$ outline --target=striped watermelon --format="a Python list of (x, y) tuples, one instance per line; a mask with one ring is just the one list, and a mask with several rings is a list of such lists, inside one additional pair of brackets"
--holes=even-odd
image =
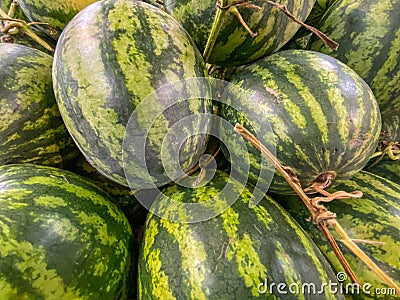
[(390, 114), (392, 107), (392, 102), (400, 98), (400, 25), (399, 19), (400, 7), (400, 2), (389, 0), (370, 0), (366, 1), (338, 0), (331, 8), (329, 14), (319, 29), (340, 44), (337, 51), (330, 50), (320, 41), (316, 38), (311, 39), (309, 49), (322, 52), (330, 55), (342, 61), (354, 70), (369, 84), (375, 95), (384, 117), (386, 109)]
[[(144, 239), (139, 258), (138, 299), (240, 299), (267, 298), (276, 299), (281, 295), (273, 284), (286, 284), (287, 299), (297, 299), (308, 296), (307, 292), (301, 294), (301, 283), (312, 283), (319, 289), (322, 283), (336, 282), (335, 277), (326, 261), (309, 238), (291, 218), (270, 197), (265, 197), (257, 207), (249, 208), (248, 204), (252, 196), (251, 188), (246, 187), (225, 173), (218, 171), (213, 179), (205, 185), (193, 189), (175, 185), (170, 186), (162, 190), (163, 196), (156, 199), (157, 215), (150, 213), (146, 223)], [(187, 216), (197, 212), (185, 209), (177, 211), (163, 206), (164, 197), (169, 197), (178, 202), (201, 203), (206, 204), (212, 200), (223, 205), (228, 200), (221, 196), (225, 187), (229, 193), (238, 195), (236, 202), (221, 214), (205, 221), (194, 223), (185, 223)], [(340, 294), (334, 295), (326, 288), (318, 294), (318, 299), (328, 299), (343, 298)], [(296, 295), (295, 286), (299, 287), (300, 291)], [(176, 222), (169, 219), (172, 215)], [(289, 284), (293, 289), (289, 292)], [(271, 292), (269, 288), (272, 283)]]
[(331, 6), (338, 0), (316, 0), (316, 1), (309, 15), (306, 20), (307, 25), (316, 26), (321, 22)]
[[(270, 124), (272, 129), (274, 138), (270, 136), (260, 136), (261, 141), (267, 146), (275, 144), (278, 159), (286, 166), (290, 166), (297, 175), (304, 189), (314, 182), (324, 183), (330, 174), (336, 183), (351, 177), (365, 166), (377, 146), (381, 128), (380, 111), (371, 89), (356, 73), (343, 63), (329, 56), (316, 52), (304, 50), (289, 50), (279, 52), (242, 68), (231, 78), (231, 82), (248, 93), (248, 101), (242, 103), (243, 111), (238, 112), (229, 105), (230, 97), (237, 97), (235, 93), (227, 92), (227, 103), (221, 111), (222, 117), (233, 124), (238, 122), (248, 126), (253, 126), (254, 132), (262, 132), (262, 128)], [(259, 177), (261, 156), (258, 150), (249, 145), (251, 167), (249, 177), (253, 182), (258, 181), (267, 185), (267, 178)], [(292, 189), (280, 175), (276, 173), (269, 190), (278, 193), (293, 193)], [(224, 139), (228, 141), (229, 148), (234, 150), (237, 139), (235, 132), (224, 132)], [(248, 151), (243, 149), (241, 154), (244, 158)]]
[(72, 173), (54, 168), (25, 164), (0, 166), (0, 298), (5, 300), (12, 299), (113, 299), (124, 298), (127, 272), (130, 265), (130, 254), (129, 250), (132, 234), (128, 221), (125, 217), (110, 200), (108, 196), (94, 185)]
[(63, 166), (78, 155), (78, 151), (65, 126), (59, 112), (55, 99), (52, 86), (52, 56), (35, 49), (20, 45), (12, 44), (0, 44), (0, 123), (0, 165), (15, 163), (32, 163), (59, 167)]
[(81, 10), (90, 4), (96, 1), (96, 0), (23, 0), (17, 0), (23, 12), (31, 22), (43, 22), (48, 23), (51, 28), (56, 30), (55, 34), (50, 32), (48, 28), (44, 27), (43, 28), (51, 37), (57, 40), (61, 32), (72, 18)]
[(400, 184), (400, 160), (395, 161), (388, 158), (383, 158), (383, 159), (376, 163), (375, 159), (371, 159), (371, 164), (367, 165), (367, 166), (364, 170), (369, 172), (380, 176), (385, 178), (398, 184)]
[(150, 4), (151, 4), (159, 8), (164, 10), (164, 2), (166, 1), (162, 0), (139, 0)]
[[(392, 109), (392, 114), (387, 113), (382, 119), (382, 126), (383, 134), (384, 134), (387, 141), (400, 142), (400, 107), (398, 111), (396, 114), (396, 109)], [(398, 97), (399, 101), (400, 103), (400, 97), (399, 99)]]
[[(336, 200), (325, 205), (330, 211), (336, 213), (338, 221), (342, 226), (350, 238), (385, 243), (384, 245), (374, 245), (363, 243), (358, 243), (359, 247), (370, 257), (399, 285), (400, 281), (400, 262), (399, 258), (400, 240), (399, 230), (400, 226), (400, 185), (381, 177), (365, 171), (361, 171), (352, 178), (344, 182), (335, 188), (330, 190), (331, 192), (343, 190), (348, 191), (358, 190), (363, 192), (363, 197), (359, 199)], [(336, 272), (343, 271), (335, 255), (326, 241), (322, 239), (319, 231), (315, 225), (305, 220), (310, 216), (297, 196), (285, 196), (273, 195), (274, 199), (278, 200), (310, 235), (328, 259)], [(357, 299), (371, 298), (376, 299), (394, 299), (393, 290), (386, 290), (386, 294), (372, 294), (376, 288), (388, 288), (383, 282), (343, 245), (342, 250), (347, 260), (362, 284), (371, 284), (368, 290), (371, 294), (360, 292)]]
[[(241, 65), (254, 61), (259, 58), (270, 54), (280, 49), (299, 29), (300, 25), (292, 21), (283, 13), (276, 8), (264, 1), (251, 1), (251, 5), (260, 6), (260, 10), (244, 6), (231, 7), (230, 9), (219, 9), (217, 5), (224, 7), (235, 4), (234, 0), (226, 0), (217, 2), (210, 0), (201, 1), (189, 0), (166, 0), (164, 5), (166, 10), (180, 22), (194, 39), (200, 50), (204, 52), (204, 57), (207, 63), (223, 66)], [(289, 11), (297, 18), (304, 21), (310, 12), (316, 0), (281, 0), (274, 2), (287, 6)], [(236, 7), (248, 26), (258, 36), (252, 37), (240, 23), (238, 19), (232, 12)]]
[[(161, 147), (163, 139), (171, 126), (187, 116), (194, 116), (211, 111), (211, 101), (202, 99), (178, 102), (176, 95), (180, 98), (202, 88), (194, 86), (192, 90), (186, 90), (186, 86), (182, 84), (169, 88), (167, 84), (189, 78), (207, 76), (204, 61), (186, 31), (169, 15), (158, 8), (144, 2), (125, 0), (105, 0), (96, 2), (82, 10), (65, 28), (57, 44), (53, 67), (53, 80), (56, 98), (66, 126), (87, 160), (102, 174), (120, 184), (127, 186), (126, 173), (130, 180), (129, 185), (134, 189), (142, 188), (147, 185), (148, 171), (156, 184), (162, 185), (170, 181), (164, 170), (161, 157)], [(189, 137), (181, 146), (179, 156), (182, 169), (186, 171), (194, 165), (206, 148), (207, 136), (199, 134)], [(201, 131), (207, 131), (209, 126), (194, 121), (185, 131), (197, 133)], [(145, 98), (152, 100), (142, 109), (140, 115), (131, 116)], [(161, 108), (161, 115), (154, 118), (154, 123), (149, 125), (152, 113)], [(127, 146), (125, 166), (122, 159), (123, 140)], [(151, 128), (146, 136), (146, 148), (140, 146), (147, 127)], [(175, 93), (172, 98), (168, 96), (171, 91)], [(145, 158), (147, 167), (141, 163)]]

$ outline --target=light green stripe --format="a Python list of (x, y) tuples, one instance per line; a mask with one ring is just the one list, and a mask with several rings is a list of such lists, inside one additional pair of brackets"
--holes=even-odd
[(190, 299), (195, 299), (204, 300), (208, 299), (209, 291), (203, 289), (202, 282), (206, 282), (207, 270), (207, 254), (204, 248), (204, 243), (197, 241), (193, 238), (194, 234), (190, 228), (190, 225), (177, 222), (172, 222), (165, 219), (160, 219), (160, 225), (172, 236), (176, 239), (180, 251), (182, 264), (182, 272), (187, 275), (189, 279), (188, 286), (190, 286)]
[(230, 207), (221, 216), (223, 219), (223, 226), (229, 239), (226, 254), (226, 258), (230, 261), (235, 259), (240, 276), (244, 279), (245, 286), (251, 288), (252, 295), (256, 297), (260, 296), (257, 287), (262, 280), (267, 277), (267, 269), (261, 261), (253, 242), (247, 233), (243, 234), (243, 237), (239, 236), (239, 228), (240, 226), (238, 218), (238, 213), (236, 212)]
[(143, 253), (145, 261), (147, 262), (145, 266), (148, 270), (141, 270), (139, 267), (139, 272), (149, 272), (150, 274), (151, 282), (147, 283), (151, 285), (150, 291), (144, 289), (145, 285), (139, 281), (138, 285), (139, 297), (141, 300), (151, 294), (156, 299), (162, 299), (171, 300), (175, 299), (170, 288), (168, 281), (168, 277), (162, 269), (163, 264), (160, 255), (160, 249), (156, 248), (153, 248), (154, 243), (157, 238), (157, 234), (159, 233), (159, 223), (154, 219), (157, 217), (153, 216), (149, 218), (146, 225), (145, 238), (144, 248)]
[[(301, 283), (301, 279), (298, 273), (289, 272), (296, 269), (294, 263), (290, 257), (291, 256), (287, 254), (279, 241), (277, 241), (276, 244), (277, 249), (275, 252), (275, 254), (279, 261), (281, 265), (280, 266), (280, 270), (282, 270), (285, 278), (285, 283), (288, 287), (292, 284), (297, 284), (299, 287)], [(296, 294), (297, 299), (302, 300), (304, 299), (304, 294), (302, 293), (298, 293), (300, 294)]]
[[(312, 241), (311, 238), (306, 235), (299, 225), (297, 225), (284, 209), (279, 206), (276, 206), (281, 213), (285, 220), (295, 232), (297, 236), (304, 248), (309, 257), (312, 261), (314, 266), (317, 270), (320, 276), (321, 283), (326, 283), (330, 282), (331, 278), (327, 274), (327, 272), (320, 262), (319, 258), (320, 256), (316, 254), (318, 250), (315, 245)], [(325, 286), (325, 290), (327, 291), (326, 295), (327, 299), (336, 299), (335, 295), (328, 292), (328, 287)]]
[[(65, 33), (65, 35), (77, 37), (73, 39), (62, 39), (61, 53), (56, 53), (56, 57), (61, 55), (63, 60), (66, 64), (65, 70), (57, 70), (57, 66), (54, 72), (55, 76), (54, 79), (58, 87), (54, 89), (58, 99), (60, 112), (64, 118), (65, 124), (78, 144), (83, 147), (85, 151), (92, 152), (87, 146), (87, 140), (85, 136), (76, 125), (69, 115), (77, 112), (66, 108), (62, 101), (75, 104), (81, 109), (83, 118), (88, 122), (90, 127), (94, 129), (99, 141), (101, 140), (104, 145), (103, 149), (110, 149), (109, 157), (119, 160), (122, 152), (121, 140), (123, 136), (125, 128), (120, 122), (117, 115), (113, 109), (105, 107), (105, 103), (112, 90), (112, 83), (107, 79), (111, 76), (104, 68), (101, 46), (98, 37), (102, 35), (101, 30), (97, 25), (94, 18), (101, 3), (91, 5), (91, 11), (87, 11), (87, 17), (76, 19), (75, 23), (72, 22)], [(78, 86), (77, 91), (67, 90), (62, 85), (61, 78), (55, 79), (65, 72), (70, 72), (69, 76), (77, 80)], [(102, 159), (93, 154), (91, 158), (99, 168), (106, 170), (110, 169)], [(64, 90), (68, 95), (68, 99), (62, 99), (59, 89)], [(90, 61), (91, 68), (87, 68), (87, 61)], [(80, 29), (85, 27), (85, 31)]]
[(118, 241), (117, 237), (109, 232), (107, 224), (103, 218), (98, 215), (91, 214), (87, 214), (87, 213), (82, 211), (76, 216), (82, 226), (87, 228), (91, 230), (94, 229), (93, 235), (94, 234), (96, 239), (103, 245), (107, 245), (111, 246), (116, 245)]

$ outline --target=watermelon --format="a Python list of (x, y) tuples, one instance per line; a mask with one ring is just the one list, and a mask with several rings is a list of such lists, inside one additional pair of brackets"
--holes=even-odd
[(309, 15), (306, 20), (307, 25), (315, 26), (323, 20), (325, 15), (328, 12), (329, 8), (338, 0), (316, 0), (316, 1)]
[[(265, 146), (276, 149), (276, 155), (283, 165), (291, 167), (304, 189), (315, 183), (327, 185), (331, 183), (336, 184), (351, 177), (365, 166), (377, 147), (381, 128), (381, 122), (378, 104), (369, 86), (350, 68), (338, 60), (327, 55), (312, 51), (302, 50), (287, 50), (279, 52), (239, 69), (230, 79), (231, 83), (243, 90), (249, 96), (241, 104), (242, 110), (238, 111), (231, 105), (238, 96), (236, 92), (231, 92), (229, 88), (224, 96), (227, 100), (221, 111), (221, 116), (232, 124), (240, 123), (258, 135), (266, 126), (271, 126), (273, 135), (257, 136)], [(249, 177), (252, 182), (258, 182), (264, 186), (268, 186), (270, 177), (264, 177), (260, 172), (269, 166), (260, 167), (261, 156), (258, 150), (249, 145), (250, 165)], [(293, 193), (292, 189), (280, 175), (276, 172), (269, 190), (276, 193)], [(237, 133), (222, 129), (224, 138), (231, 149), (238, 143)], [(230, 162), (246, 177), (245, 170), (235, 161)], [(241, 149), (241, 157), (247, 156), (247, 149)], [(229, 157), (229, 153), (223, 148), (224, 153)]]
[[(330, 7), (338, 0), (316, 0), (316, 1), (310, 13), (305, 22), (308, 25), (315, 27), (319, 27), (318, 24), (322, 23)], [(310, 31), (304, 27), (301, 27), (296, 33), (294, 37), (295, 38), (297, 38), (310, 34)]]
[(317, 51), (330, 55), (342, 61), (358, 73), (367, 83), (371, 88), (381, 108), (382, 116), (386, 116), (386, 111), (391, 114), (393, 102), (400, 102), (400, 87), (399, 83), (400, 77), (400, 24), (398, 20), (400, 9), (400, 2), (389, 0), (373, 0), (365, 1), (339, 0), (330, 7), (328, 15), (319, 29), (340, 44), (337, 52), (329, 49), (315, 37), (311, 38), (308, 48)]
[[(232, 66), (245, 64), (254, 61), (263, 56), (269, 55), (278, 50), (291, 39), (301, 25), (294, 22), (278, 9), (265, 1), (249, 1), (250, 6), (242, 5), (235, 5), (236, 1), (226, 0), (217, 2), (210, 0), (201, 1), (189, 0), (166, 0), (164, 4), (166, 10), (176, 19), (180, 22), (194, 39), (198, 47), (202, 52), (207, 63), (223, 66)], [(286, 5), (288, 9), (294, 16), (302, 21), (306, 19), (316, 0), (281, 0), (273, 2), (282, 5)], [(233, 12), (236, 8), (249, 28), (257, 36), (253, 37), (238, 20), (237, 16)], [(254, 6), (261, 8), (257, 10)]]
[[(189, 87), (183, 83), (185, 79), (207, 76), (205, 64), (201, 55), (190, 37), (180, 24), (165, 12), (150, 4), (141, 1), (119, 0), (104, 0), (91, 4), (76, 15), (65, 28), (58, 41), (55, 52), (53, 67), (53, 81), (56, 98), (64, 121), (69, 131), (85, 157), (100, 173), (122, 185), (129, 186), (133, 189), (145, 188), (152, 184), (162, 185), (171, 181), (164, 168), (161, 152), (163, 141), (169, 131), (171, 139), (174, 139), (172, 125), (185, 118), (211, 112), (211, 100), (200, 98), (191, 99), (191, 93), (200, 94), (204, 87), (193, 85)], [(174, 140), (165, 143), (166, 155), (177, 158), (184, 173), (195, 165), (207, 146), (207, 135), (198, 133), (207, 132), (210, 126), (200, 121), (185, 122), (184, 128), (176, 129), (176, 133), (196, 133), (184, 140)], [(180, 153), (171, 153), (179, 148)]]
[(126, 218), (111, 201), (108, 195), (92, 184), (75, 174), (56, 168), (26, 164), (14, 164), (0, 167), (0, 299), (113, 299), (124, 298), (126, 291), (128, 270), (130, 266), (130, 245), (132, 237), (132, 231)]
[[(252, 197), (252, 188), (233, 178), (221, 171), (217, 171), (214, 177), (204, 185), (193, 188), (182, 187), (176, 184), (164, 188), (153, 204), (152, 209), (156, 214), (150, 213), (146, 222), (144, 238), (139, 257), (138, 299), (227, 299), (280, 298), (283, 293), (277, 290), (278, 283), (287, 294), (288, 299), (297, 299), (307, 293), (302, 294), (302, 284), (311, 284), (318, 289), (318, 299), (341, 299), (343, 295), (331, 293), (327, 287), (321, 289), (322, 283), (337, 283), (336, 279), (325, 259), (317, 249), (310, 239), (279, 205), (269, 197), (265, 197), (258, 206), (248, 207), (249, 202)], [(188, 223), (188, 218), (198, 213), (197, 208), (202, 206), (207, 207), (212, 202), (216, 209), (230, 201), (233, 195), (236, 201), (220, 214), (216, 213), (214, 217), (200, 222)], [(168, 206), (168, 197), (180, 204), (195, 204), (196, 209), (188, 205), (183, 208), (179, 206)]]
[[(61, 32), (72, 18), (81, 10), (97, 0), (56, 0), (52, 1), (42, 0), (17, 0), (23, 12), (30, 21), (35, 22), (43, 22), (48, 24), (49, 27), (42, 27), (48, 35), (54, 39), (57, 40)], [(50, 31), (49, 28), (56, 30), (56, 32)]]
[(380, 176), (385, 178), (398, 184), (400, 184), (400, 160), (393, 160), (389, 158), (385, 157), (378, 161), (376, 160), (380, 158), (376, 158), (372, 159), (371, 160), (370, 164), (365, 167), (364, 170), (369, 172)]
[(182, 24), (182, 25), (188, 32), (193, 39), (196, 45), (201, 52), (204, 52), (211, 30), (213, 21), (217, 12), (216, 0), (205, 0), (201, 1), (189, 0), (164, 0), (164, 6), (166, 11)]
[(55, 99), (52, 84), (52, 57), (44, 52), (21, 45), (13, 44), (0, 44), (0, 101), (0, 150), (0, 165), (16, 163), (32, 163), (60, 167), (64, 166), (78, 155), (78, 151), (63, 122)]
[(397, 113), (393, 110), (391, 115), (385, 115), (382, 119), (382, 128), (385, 139), (389, 142), (400, 142), (400, 108), (398, 113)]
[(164, 6), (164, 2), (166, 1), (163, 0), (139, 0), (150, 4), (151, 4), (163, 10), (165, 10)]
[[(356, 244), (384, 271), (399, 285), (400, 281), (400, 262), (398, 252), (400, 245), (400, 185), (382, 177), (362, 170), (352, 178), (343, 182), (335, 188), (329, 189), (330, 192), (341, 191), (352, 191), (357, 190), (363, 192), (363, 197), (359, 199), (336, 200), (324, 205), (331, 211), (336, 213), (338, 221), (350, 238), (375, 242), (383, 242), (383, 245), (365, 243), (361, 242)], [(274, 199), (278, 200), (309, 234), (330, 262), (336, 273), (344, 272), (328, 243), (320, 237), (320, 232), (314, 224), (305, 220), (310, 216), (297, 196), (291, 196), (273, 195)], [(363, 285), (370, 284), (367, 290), (370, 294), (361, 292), (354, 295), (356, 299), (394, 299), (394, 290), (389, 288), (360, 260), (351, 253), (346, 247), (340, 245), (345, 257)], [(377, 288), (382, 290), (379, 296)]]

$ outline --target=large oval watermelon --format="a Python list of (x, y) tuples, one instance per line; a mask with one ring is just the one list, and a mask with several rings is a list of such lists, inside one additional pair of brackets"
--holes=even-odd
[(0, 44), (0, 161), (0, 165), (15, 163), (31, 163), (61, 167), (77, 156), (79, 152), (68, 132), (61, 117), (54, 95), (52, 84), (52, 56), (35, 49), (20, 45), (12, 44)]
[(72, 173), (53, 168), (27, 164), (0, 166), (0, 298), (5, 300), (12, 299), (116, 299), (120, 296), (124, 297), (126, 286), (126, 278), (130, 264), (130, 246), (132, 235), (131, 229), (126, 218), (111, 201), (108, 195), (92, 184)]
[(398, 21), (400, 9), (400, 2), (391, 0), (372, 0), (366, 1), (338, 0), (331, 7), (325, 19), (319, 29), (340, 44), (337, 51), (330, 50), (316, 37), (312, 38), (308, 47), (312, 50), (319, 51), (337, 58), (352, 68), (370, 85), (381, 108), (383, 117), (385, 115), (384, 110), (391, 112), (391, 102), (400, 98), (400, 87), (399, 83), (400, 77), (400, 22)]
[[(161, 190), (163, 194), (156, 199), (153, 205), (158, 207), (157, 214), (149, 214), (146, 225), (144, 239), (139, 258), (138, 299), (231, 299), (280, 298), (285, 291), (287, 299), (296, 299), (308, 293), (302, 292), (302, 284), (310, 283), (319, 290), (318, 299), (328, 299), (343, 298), (340, 294), (335, 295), (320, 284), (330, 282), (335, 283), (336, 279), (325, 259), (316, 248), (309, 238), (281, 207), (269, 197), (264, 198), (259, 205), (251, 208), (248, 205), (252, 196), (251, 187), (246, 187), (225, 173), (217, 171), (215, 177), (205, 185), (192, 189), (174, 185)], [(187, 216), (197, 212), (186, 209), (177, 211), (163, 205), (166, 196), (176, 201), (206, 205), (211, 200), (221, 204), (227, 201), (222, 195), (225, 188), (233, 194), (239, 193), (235, 203), (221, 214), (205, 221), (190, 224), (186, 223)], [(284, 290), (280, 293), (275, 287), (279, 284)]]
[[(364, 194), (361, 199), (352, 199), (336, 200), (325, 205), (330, 211), (336, 213), (338, 221), (350, 238), (354, 239), (362, 250), (388, 275), (399, 285), (400, 281), (400, 263), (398, 251), (400, 247), (400, 185), (384, 178), (365, 171), (360, 171), (352, 178), (344, 182), (333, 189), (329, 189), (330, 192), (359, 190)], [(349, 297), (354, 296), (354, 299), (396, 299), (394, 290), (381, 281), (378, 276), (344, 246), (342, 250), (346, 259), (357, 276), (365, 289), (355, 290), (349, 289)], [(327, 242), (321, 238), (320, 233), (315, 224), (307, 221), (309, 213), (297, 196), (283, 196), (275, 195), (274, 199), (278, 200), (310, 235), (328, 259), (336, 272), (343, 272), (341, 265)], [(362, 241), (370, 241), (370, 243)]]
[[(171, 180), (167, 175), (162, 164), (161, 151), (163, 140), (171, 126), (186, 117), (211, 112), (211, 101), (203, 99), (184, 101), (183, 97), (203, 87), (192, 86), (190, 90), (182, 83), (169, 88), (167, 84), (190, 78), (207, 76), (204, 61), (186, 31), (170, 16), (156, 7), (140, 1), (120, 0), (106, 0), (96, 2), (82, 10), (65, 28), (58, 42), (55, 53), (53, 72), (54, 89), (61, 113), (69, 131), (88, 161), (102, 174), (123, 185), (128, 185), (124, 174), (130, 175), (129, 185), (134, 189), (144, 188), (148, 172), (156, 185), (163, 185)], [(184, 141), (176, 141), (164, 146), (169, 150), (180, 149), (179, 160), (184, 171), (188, 170), (195, 164), (206, 148), (207, 136), (194, 134)], [(199, 122), (193, 122), (182, 131), (194, 133), (207, 131), (208, 126)], [(155, 100), (143, 106), (140, 114), (132, 115), (142, 101), (150, 98)], [(124, 154), (126, 159), (122, 159), (124, 140), (130, 141)], [(152, 119), (150, 115), (161, 108), (160, 114)], [(145, 132), (150, 120), (149, 133)], [(146, 160), (147, 166), (142, 165), (142, 160)], [(145, 181), (137, 184), (136, 179)], [(141, 145), (141, 138), (147, 140)], [(170, 91), (177, 97), (169, 96)]]
[[(248, 100), (241, 104), (246, 110), (238, 112), (229, 105), (229, 97), (238, 97), (233, 93), (227, 92), (227, 104), (221, 110), (221, 116), (233, 124), (250, 120), (255, 132), (262, 132), (262, 128), (270, 124), (275, 138), (261, 136), (266, 146), (276, 143), (277, 156), (283, 165), (291, 167), (304, 189), (314, 182), (325, 184), (336, 182), (349, 178), (364, 167), (377, 146), (381, 128), (381, 120), (378, 104), (370, 88), (354, 71), (338, 60), (320, 53), (306, 50), (287, 50), (272, 55), (242, 68), (231, 78), (231, 82), (239, 87), (249, 95)], [(261, 154), (249, 144), (251, 166), (249, 178), (253, 181), (269, 184), (269, 180), (259, 177)], [(277, 172), (270, 186), (271, 191), (279, 193), (293, 193), (292, 189)], [(225, 139), (231, 148), (235, 148), (237, 139), (234, 132), (224, 132)], [(247, 155), (246, 149), (242, 149), (242, 157)]]

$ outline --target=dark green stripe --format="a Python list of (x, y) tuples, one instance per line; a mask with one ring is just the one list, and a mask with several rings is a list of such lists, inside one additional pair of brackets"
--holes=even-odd
[[(31, 21), (48, 23), (53, 29), (57, 30), (57, 34), (53, 36), (56, 40), (62, 31), (71, 19), (81, 10), (88, 5), (96, 1), (93, 0), (72, 0), (56, 2), (52, 1), (22, 0), (17, 3), (20, 5), (23, 12)], [(49, 34), (49, 30), (45, 27), (43, 30)]]

